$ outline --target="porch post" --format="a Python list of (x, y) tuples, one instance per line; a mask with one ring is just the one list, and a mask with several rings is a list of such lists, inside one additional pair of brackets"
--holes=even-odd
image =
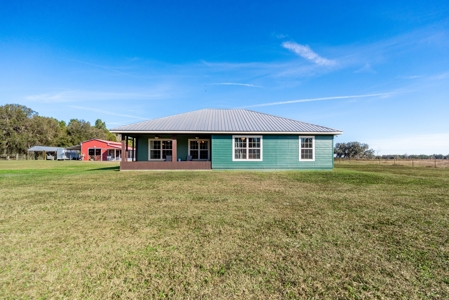
[(127, 154), (126, 151), (127, 145), (126, 136), (124, 135), (122, 135), (122, 146), (121, 159), (122, 163), (124, 161), (123, 159), (124, 157), (127, 158)]
[(177, 160), (177, 137), (174, 133), (174, 135), (172, 135), (172, 162), (178, 161)]
[(135, 139), (133, 136), (132, 141), (132, 151), (131, 149), (132, 153), (132, 161), (135, 161)]
[(128, 151), (129, 149), (128, 144), (129, 140), (129, 136), (126, 136), (126, 160), (128, 163), (128, 155), (129, 155)]

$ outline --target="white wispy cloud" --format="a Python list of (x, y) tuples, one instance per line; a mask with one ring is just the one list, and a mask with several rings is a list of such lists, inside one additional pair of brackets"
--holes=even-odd
[(262, 88), (262, 86), (254, 85), (255, 84), (238, 83), (228, 82), (225, 82), (221, 83), (217, 83), (207, 84), (210, 85), (225, 85), (238, 86), (251, 87), (258, 88)]
[(421, 78), (424, 76), (416, 75), (412, 75), (408, 76), (397, 76), (397, 78), (402, 79), (414, 79)]
[(358, 95), (338, 96), (328, 97), (312, 98), (293, 100), (274, 102), (258, 104), (246, 106), (244, 107), (256, 107), (269, 106), (280, 105), (298, 103), (308, 102), (321, 101), (329, 100), (348, 99), (358, 98), (377, 97), (388, 97), (394, 94), (395, 94), (395, 92), (392, 92), (388, 93), (384, 93), (368, 94)]
[[(109, 115), (117, 116), (130, 118), (143, 120), (147, 120), (149, 118), (144, 118), (133, 115), (122, 114), (104, 110), (91, 108), (79, 106), (70, 106), (68, 107), (72, 108), (89, 111), (97, 112), (102, 114)], [(110, 124), (112, 124), (111, 122)]]
[(37, 101), (48, 103), (59, 102), (65, 102), (65, 99), (70, 99), (68, 98), (73, 97), (73, 93), (77, 93), (74, 91), (62, 91), (64, 92), (54, 93), (41, 94), (26, 96), (25, 98), (26, 100)]
[(64, 91), (62, 92), (54, 93), (50, 93), (31, 95), (25, 97), (26, 100), (37, 101), (47, 103), (56, 103), (80, 101), (93, 101), (116, 100), (144, 100), (159, 99), (167, 97), (164, 93), (149, 94), (145, 93), (135, 93), (113, 92), (104, 92), (82, 91)]
[(273, 36), (279, 39), (283, 39), (288, 37), (288, 35), (284, 34), (277, 33), (273, 32), (272, 35)]
[(304, 45), (298, 44), (294, 42), (285, 42), (281, 44), (283, 45), (281, 46), (306, 59), (315, 63), (319, 65), (326, 66), (331, 66), (336, 65), (336, 62), (332, 60), (327, 59), (320, 56), (311, 49), (308, 45)]
[(445, 72), (445, 73), (438, 74), (430, 77), (430, 79), (435, 80), (439, 80), (449, 78), (449, 72)]
[[(229, 76), (231, 73), (233, 77), (252, 78), (256, 77), (259, 78), (272, 80), (272, 78), (285, 77), (292, 77), (296, 78), (301, 77), (308, 77), (315, 76), (324, 72), (329, 72), (328, 68), (324, 68), (321, 66), (314, 64), (310, 64), (297, 61), (281, 62), (271, 62), (267, 63), (263, 62), (239, 63), (227, 62), (214, 62), (202, 61), (202, 65), (205, 66), (213, 71), (215, 75)], [(270, 84), (272, 84), (271, 80)]]
[(374, 71), (369, 63), (366, 64), (362, 67), (359, 69), (353, 72), (356, 73), (371, 73), (373, 74), (377, 72), (375, 71)]

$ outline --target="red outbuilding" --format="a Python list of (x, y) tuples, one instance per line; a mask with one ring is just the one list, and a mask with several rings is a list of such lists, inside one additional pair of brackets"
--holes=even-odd
[[(85, 141), (80, 144), (81, 159), (86, 161), (90, 160), (95, 161), (121, 161), (122, 146), (120, 142), (115, 142), (98, 139), (93, 139)], [(130, 148), (128, 154), (129, 158), (132, 158), (134, 154), (133, 152), (134, 150)]]

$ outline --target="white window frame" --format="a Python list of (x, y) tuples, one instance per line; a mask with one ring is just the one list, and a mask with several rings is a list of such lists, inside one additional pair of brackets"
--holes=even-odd
[[(162, 156), (163, 156), (162, 153), (163, 150), (167, 150), (165, 149), (160, 148), (161, 153), (161, 158), (159, 159), (151, 159), (151, 153), (150, 142), (153, 141), (162, 141), (160, 142), (167, 141), (172, 141), (172, 139), (163, 139), (159, 138), (159, 139), (150, 138), (149, 140), (148, 138), (148, 160), (151, 161), (165, 161), (164, 157), (163, 159)], [(173, 153), (173, 148), (172, 149), (172, 155)], [(172, 142), (172, 148), (173, 146), (173, 144)]]
[[(315, 136), (299, 136), (299, 161), (315, 161)], [(304, 138), (312, 138), (312, 154), (313, 158), (311, 159), (302, 159), (301, 156), (301, 149), (302, 151), (301, 143), (301, 139)], [(311, 149), (309, 148), (304, 148), (307, 149)]]
[[(191, 150), (190, 146), (190, 142), (193, 141), (201, 142), (202, 141), (208, 141), (208, 158), (206, 159), (193, 159), (191, 160), (198, 161), (209, 161), (210, 159), (210, 150), (211, 146), (210, 139), (188, 139), (188, 156), (190, 156), (190, 150)], [(198, 158), (199, 156), (199, 151), (202, 149), (195, 149), (193, 150), (198, 150)]]
[[(243, 161), (247, 162), (256, 161), (263, 161), (263, 136), (261, 135), (233, 135), (232, 138), (232, 161)], [(247, 138), (245, 139), (252, 138), (260, 138), (260, 159), (251, 159), (247, 158), (249, 157), (248, 153), (250, 148), (249, 149), (248, 144), (247, 142), (246, 151), (246, 159), (236, 159), (235, 156), (235, 138)]]

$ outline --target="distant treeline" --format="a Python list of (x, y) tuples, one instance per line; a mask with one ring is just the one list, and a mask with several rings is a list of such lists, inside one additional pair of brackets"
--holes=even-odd
[(427, 155), (423, 154), (417, 155), (409, 155), (403, 154), (405, 155), (380, 155), (376, 156), (376, 158), (385, 159), (449, 159), (449, 155), (437, 154)]
[(87, 121), (76, 119), (71, 119), (67, 125), (65, 121), (60, 121), (54, 118), (39, 116), (37, 112), (25, 106), (17, 104), (7, 104), (0, 107), (0, 154), (6, 155), (13, 154), (25, 154), (29, 148), (36, 145), (49, 146), (66, 147), (76, 145), (83, 141), (95, 138), (116, 141), (116, 137), (106, 129), (106, 124), (101, 119), (97, 119), (93, 126)]
[(372, 149), (370, 149), (368, 144), (357, 142), (350, 142), (346, 143), (336, 143), (334, 150), (334, 156), (337, 158), (360, 158), (369, 159), (449, 159), (449, 155), (438, 154), (426, 155), (422, 154), (418, 155), (409, 155), (405, 154), (401, 155), (375, 155), (375, 151)]

